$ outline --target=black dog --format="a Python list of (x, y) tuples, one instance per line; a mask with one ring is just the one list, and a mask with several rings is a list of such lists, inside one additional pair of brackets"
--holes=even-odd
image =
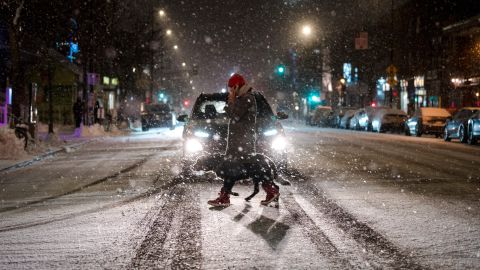
[[(274, 163), (270, 158), (265, 155), (261, 154), (253, 155), (248, 163), (247, 169), (244, 173), (245, 179), (250, 178), (254, 181), (254, 190), (252, 194), (245, 198), (246, 201), (250, 201), (259, 191), (259, 186), (260, 182), (267, 181), (272, 181), (273, 184), (277, 189), (278, 187), (273, 181), (277, 179), (278, 177), (277, 169)], [(222, 155), (212, 157), (208, 158), (199, 157), (193, 166), (193, 171), (213, 171), (218, 176), (222, 176), (223, 174), (222, 168), (224, 168), (224, 166), (229, 164), (229, 160)], [(231, 195), (235, 196), (239, 196), (239, 194), (235, 192), (230, 192)]]

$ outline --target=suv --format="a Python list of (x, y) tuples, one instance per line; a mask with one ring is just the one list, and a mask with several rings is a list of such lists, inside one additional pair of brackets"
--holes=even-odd
[[(183, 133), (184, 144), (183, 145), (183, 158), (184, 168), (190, 165), (198, 158), (208, 159), (214, 156), (222, 155), (226, 152), (229, 118), (224, 109), (227, 102), (227, 93), (213, 93), (209, 94), (201, 93), (195, 102), (190, 117), (186, 115), (180, 115), (177, 120), (181, 122), (186, 122)], [(256, 148), (258, 152), (266, 155), (272, 159), (280, 170), (286, 169), (287, 164), (286, 153), (286, 140), (283, 128), (278, 120), (289, 118), (285, 113), (279, 112), (275, 115), (264, 96), (258, 92), (253, 92), (257, 105), (257, 117), (256, 121), (257, 141)]]
[(142, 131), (148, 131), (152, 127), (170, 127), (172, 130), (175, 126), (175, 118), (173, 113), (168, 104), (153, 104), (145, 105), (144, 111), (142, 111), (141, 116)]

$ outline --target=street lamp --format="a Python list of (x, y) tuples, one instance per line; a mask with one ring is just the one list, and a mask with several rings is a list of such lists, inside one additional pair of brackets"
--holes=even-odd
[(160, 17), (164, 17), (166, 14), (164, 10), (159, 10), (158, 14), (159, 14)]
[(166, 31), (166, 35), (169, 36), (171, 36), (172, 32), (172, 30), (168, 29)]
[(184, 62), (182, 62), (182, 67), (185, 67), (186, 65), (186, 63)]
[(312, 29), (310, 25), (304, 25), (302, 28), (302, 33), (305, 37), (309, 37), (312, 33)]
[(173, 48), (174, 50), (178, 50), (178, 46), (176, 45), (174, 45)]

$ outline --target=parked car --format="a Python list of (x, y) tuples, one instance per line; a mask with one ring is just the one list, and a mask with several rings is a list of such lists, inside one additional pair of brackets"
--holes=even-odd
[(480, 111), (477, 110), (468, 120), (467, 125), (468, 126), (467, 131), (468, 136), (467, 137), (467, 143), (472, 145), (477, 143), (477, 142), (480, 137)]
[(345, 129), (349, 129), (350, 127), (350, 121), (351, 119), (354, 115), (356, 111), (357, 110), (347, 110), (341, 118), (339, 124), (339, 128)]
[(480, 107), (466, 107), (461, 109), (453, 115), (452, 119), (448, 120), (445, 125), (443, 135), (445, 141), (451, 141), (452, 138), (459, 139), (462, 143), (466, 143), (468, 138), (468, 127), (467, 123), (470, 117), (478, 111), (480, 110)]
[[(198, 96), (195, 102), (190, 116), (182, 115), (178, 116), (178, 121), (186, 122), (183, 133), (184, 144), (183, 145), (183, 160), (185, 165), (191, 165), (197, 158), (201, 157), (208, 162), (208, 159), (225, 153), (227, 145), (228, 125), (229, 119), (224, 109), (227, 101), (227, 93), (203, 93)], [(256, 148), (258, 153), (264, 154), (272, 159), (280, 170), (285, 169), (287, 165), (286, 144), (286, 140), (283, 128), (279, 120), (289, 118), (285, 113), (279, 112), (275, 115), (265, 97), (260, 92), (254, 92), (257, 104), (257, 117), (256, 122), (257, 140)]]
[(350, 122), (350, 127), (351, 129), (360, 130), (371, 131), (372, 129), (372, 119), (375, 113), (380, 110), (383, 109), (387, 109), (387, 107), (377, 107), (367, 106), (367, 107), (357, 110), (352, 118)]
[(359, 119), (360, 129), (363, 130), (368, 131), (372, 131), (372, 125), (373, 119), (376, 113), (384, 109), (389, 109), (386, 107), (369, 106), (365, 107), (365, 113), (363, 116), (363, 118)]
[(142, 131), (147, 131), (153, 127), (170, 127), (171, 129), (175, 128), (176, 122), (175, 115), (170, 108), (168, 104), (161, 103), (159, 104), (153, 104), (145, 105), (144, 109), (141, 113), (141, 121)]
[(318, 106), (313, 112), (313, 113), (310, 124), (314, 126), (327, 127), (332, 127), (333, 125), (333, 111), (332, 107), (328, 106)]
[(372, 131), (380, 132), (393, 132), (404, 133), (405, 123), (409, 116), (403, 111), (398, 109), (381, 109), (376, 112), (372, 118)]
[(354, 111), (358, 108), (348, 107), (338, 107), (333, 110), (332, 121), (332, 127), (339, 128), (340, 128), (340, 124), (341, 120), (345, 114), (346, 112), (352, 110)]
[(451, 118), (451, 114), (447, 110), (443, 108), (425, 107), (421, 107), (415, 112), (413, 116), (406, 121), (405, 129), (405, 133), (407, 136), (414, 135), (419, 137), (423, 134), (432, 134), (438, 137), (443, 133), (443, 129), (447, 120)]
[(359, 120), (364, 118), (364, 116), (366, 113), (364, 108), (357, 109), (359, 110), (354, 111), (353, 116), (351, 117), (348, 125), (349, 129), (355, 130), (359, 130), (360, 128)]

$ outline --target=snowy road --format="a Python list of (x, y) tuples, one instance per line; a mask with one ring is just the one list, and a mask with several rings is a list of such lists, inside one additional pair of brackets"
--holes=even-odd
[[(280, 208), (262, 207), (263, 190), (248, 204), (240, 197), (231, 197), (233, 205), (225, 209), (208, 208), (206, 201), (215, 197), (222, 183), (203, 176), (193, 181), (179, 177), (181, 149), (181, 128), (174, 131), (158, 129), (145, 134), (134, 134), (128, 137), (105, 138), (24, 168), (0, 174), (0, 269), (50, 269), (54, 268), (113, 269), (164, 269), (225, 269), (230, 268), (293, 269), (479, 269), (480, 262), (480, 147), (464, 145), (456, 142), (447, 143), (432, 137), (419, 138), (394, 135), (292, 126), (286, 130), (291, 143), (290, 170), (283, 176), (292, 182), (292, 186), (281, 186)], [(234, 187), (242, 195), (250, 194), (252, 187), (249, 182)]]

